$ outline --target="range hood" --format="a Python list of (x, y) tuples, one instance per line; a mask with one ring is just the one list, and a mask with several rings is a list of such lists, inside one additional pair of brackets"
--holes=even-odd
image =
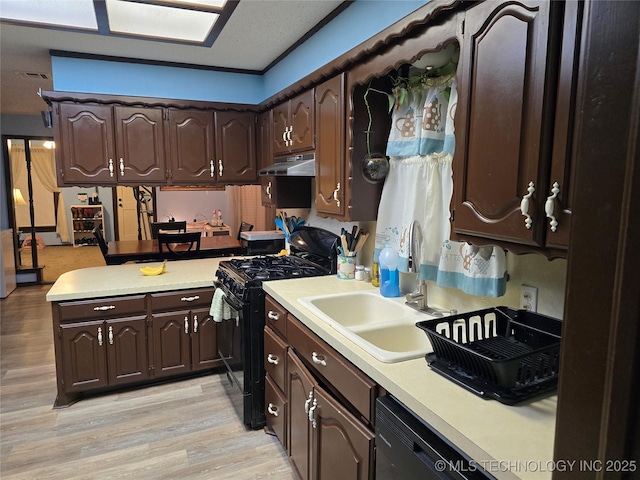
[(275, 159), (275, 163), (267, 167), (262, 169), (258, 172), (259, 176), (290, 176), (311, 177), (315, 176), (315, 153), (309, 154), (297, 155)]

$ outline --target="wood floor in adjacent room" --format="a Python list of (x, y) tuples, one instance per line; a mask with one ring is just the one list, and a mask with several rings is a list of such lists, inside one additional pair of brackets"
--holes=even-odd
[(242, 426), (216, 374), (81, 400), (68, 408), (53, 410), (56, 387), (50, 304), (44, 299), (49, 286), (20, 287), (1, 301), (0, 346), (0, 477), (4, 480), (71, 479), (204, 479), (294, 479), (287, 459), (276, 438), (261, 430), (249, 431)]

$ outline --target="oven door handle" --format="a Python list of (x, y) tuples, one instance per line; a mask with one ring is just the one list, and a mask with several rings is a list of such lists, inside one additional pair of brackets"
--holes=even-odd
[(237, 312), (241, 311), (242, 307), (242, 305), (239, 305), (234, 302), (229, 296), (225, 294), (225, 297), (224, 295), (223, 299), (231, 308)]

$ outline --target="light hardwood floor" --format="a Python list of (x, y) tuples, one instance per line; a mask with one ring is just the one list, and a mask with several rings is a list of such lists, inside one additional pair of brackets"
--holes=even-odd
[(0, 302), (0, 477), (4, 480), (61, 479), (203, 479), (295, 479), (285, 455), (276, 438), (261, 431), (246, 430), (238, 419), (216, 374), (186, 380), (85, 399), (65, 409), (52, 410), (56, 388), (51, 310), (45, 296), (51, 285), (20, 287)]

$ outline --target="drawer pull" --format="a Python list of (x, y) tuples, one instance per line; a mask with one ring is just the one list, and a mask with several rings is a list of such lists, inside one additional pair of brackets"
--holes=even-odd
[(314, 412), (317, 407), (317, 399), (313, 398), (313, 405), (309, 410), (308, 416), (309, 420), (312, 424), (312, 428), (315, 429), (317, 428), (317, 422), (314, 416)]
[(200, 297), (197, 295), (189, 297), (183, 297), (182, 296), (181, 301), (188, 302), (192, 302), (196, 300), (199, 300)]
[(311, 390), (309, 394), (309, 398), (305, 401), (305, 413), (309, 414), (309, 408), (310, 404), (313, 399), (313, 390)]
[(98, 327), (97, 332), (97, 337), (99, 346), (101, 346), (103, 345), (103, 341), (102, 328), (100, 327)]
[(277, 365), (279, 364), (279, 358), (276, 356), (270, 353), (269, 352), (267, 359), (268, 362), (272, 364)]
[(316, 352), (312, 352), (312, 361), (316, 364), (323, 365), (321, 366), (325, 366), (327, 365), (326, 360), (324, 356), (319, 357), (317, 353)]
[(279, 320), (280, 316), (280, 314), (276, 312), (270, 310), (267, 315), (269, 319), (276, 321)]
[(114, 327), (110, 326), (108, 328), (108, 336), (109, 344), (112, 345), (114, 344), (113, 328)]
[(279, 412), (279, 408), (271, 403), (269, 403), (267, 409), (268, 413), (276, 417), (278, 416)]
[(184, 328), (185, 334), (188, 334), (189, 332), (189, 327), (188, 318), (189, 317), (185, 316), (184, 321)]
[(114, 309), (117, 307), (114, 305), (105, 305), (107, 306), (102, 306), (94, 307), (93, 310), (96, 311), (105, 311)]

